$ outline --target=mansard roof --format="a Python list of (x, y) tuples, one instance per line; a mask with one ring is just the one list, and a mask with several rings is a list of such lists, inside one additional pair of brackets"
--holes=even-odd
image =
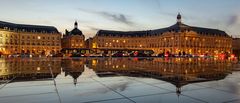
[(157, 35), (161, 35), (163, 33), (168, 32), (172, 32), (189, 31), (194, 31), (201, 35), (218, 36), (220, 36), (229, 37), (229, 36), (226, 32), (216, 29), (205, 28), (192, 26), (187, 25), (180, 22), (177, 22), (177, 23), (169, 27), (165, 28), (158, 29), (145, 31), (125, 31), (127, 32), (122, 31), (118, 31), (104, 30), (100, 30), (97, 32), (97, 36), (131, 36), (129, 37), (136, 36), (141, 37), (146, 36)]
[(82, 31), (77, 28), (75, 28), (71, 31), (70, 31), (69, 35), (83, 35)]
[(199, 27), (191, 26), (184, 24), (180, 22), (177, 23), (169, 27), (160, 29), (153, 30), (152, 29), (151, 34), (160, 34), (165, 32), (169, 32), (176, 31), (174, 32), (187, 31), (192, 31), (196, 32), (201, 35), (208, 35), (213, 36), (215, 35), (220, 36), (224, 36), (228, 37), (227, 36), (229, 37), (229, 35), (225, 32), (221, 30), (208, 28)]
[(147, 34), (148, 33), (150, 32), (146, 31), (126, 31), (128, 32), (120, 31), (116, 31), (104, 30), (100, 30), (97, 32), (97, 36), (132, 36), (130, 37), (135, 36), (143, 36)]
[(57, 29), (55, 27), (51, 26), (34, 25), (21, 24), (17, 24), (3, 21), (2, 21), (0, 21), (0, 27), (1, 29), (5, 29), (15, 31), (31, 32), (47, 33), (59, 33)]

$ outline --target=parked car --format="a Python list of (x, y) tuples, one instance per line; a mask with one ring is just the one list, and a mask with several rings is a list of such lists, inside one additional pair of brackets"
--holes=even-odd
[(112, 54), (112, 57), (123, 57), (123, 53), (122, 52), (119, 52)]

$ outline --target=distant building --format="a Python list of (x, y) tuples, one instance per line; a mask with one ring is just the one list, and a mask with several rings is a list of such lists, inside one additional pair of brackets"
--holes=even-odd
[(77, 50), (81, 49), (86, 48), (85, 43), (85, 37), (82, 32), (82, 31), (78, 29), (78, 24), (76, 21), (74, 24), (74, 29), (71, 31), (69, 32), (67, 29), (65, 35), (63, 36), (61, 44), (62, 44), (62, 50), (65, 52), (72, 52), (72, 50)]
[(92, 46), (93, 38), (89, 37), (91, 38), (89, 38), (85, 41), (86, 47), (87, 48), (92, 49)]
[(127, 32), (119, 31), (103, 30), (99, 30), (95, 36), (93, 37), (92, 48), (99, 52), (105, 53), (110, 51), (119, 50), (125, 50), (129, 49), (134, 50), (153, 50), (156, 54), (163, 53), (178, 54), (207, 55), (214, 55), (222, 53), (232, 53), (232, 39), (226, 32), (216, 29), (197, 27), (187, 25), (182, 22), (182, 18), (179, 13), (177, 16), (177, 23), (169, 27), (154, 30), (144, 31), (131, 31)]
[(62, 43), (62, 48), (85, 48), (85, 42), (84, 44), (85, 38), (85, 37), (82, 32), (82, 31), (78, 29), (78, 24), (76, 21), (74, 24), (74, 29), (71, 31), (69, 32), (67, 29), (65, 35), (63, 36)]
[(60, 51), (61, 49), (61, 35), (55, 27), (49, 26), (30, 25), (22, 24), (18, 24), (0, 21), (0, 54), (2, 55), (19, 54), (46, 55), (54, 54)]
[(234, 54), (238, 57), (240, 57), (240, 38), (233, 38), (232, 48), (233, 50), (233, 54)]

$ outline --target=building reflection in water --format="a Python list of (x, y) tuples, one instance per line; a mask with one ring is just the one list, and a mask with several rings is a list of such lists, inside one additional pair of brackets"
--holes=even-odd
[(49, 58), (41, 59), (26, 59), (15, 58), (11, 59), (0, 59), (0, 77), (1, 83), (5, 83), (7, 81), (14, 82), (25, 81), (48, 80), (57, 77), (61, 72), (66, 74), (64, 76), (70, 75), (73, 79), (73, 84), (76, 85), (77, 83), (77, 79), (83, 74), (85, 67), (93, 70), (97, 75), (97, 76), (102, 78), (105, 77), (122, 76), (137, 77), (141, 77), (152, 78), (168, 82), (176, 86), (176, 93), (179, 94), (181, 93), (181, 87), (188, 84), (192, 83), (210, 81), (219, 80), (223, 79), (232, 72), (233, 62), (229, 60), (208, 59), (200, 58), (146, 58), (82, 58), (72, 59), (74, 58), (66, 59), (57, 58), (53, 59)]
[(75, 85), (77, 84), (77, 80), (82, 73), (83, 71), (84, 73), (84, 67), (86, 60), (87, 59), (81, 58), (79, 59), (62, 59), (61, 62), (62, 66), (61, 64), (63, 72), (65, 72), (65, 76), (66, 76), (70, 75), (73, 79), (74, 86)]
[[(62, 70), (58, 68), (61, 68), (61, 62), (60, 60), (44, 59), (26, 59), (12, 58), (10, 59), (0, 59), (0, 79), (3, 80), (9, 80), (13, 79), (14, 80), (10, 82), (18, 81), (22, 81), (37, 80), (48, 78), (51, 79), (51, 78), (55, 78), (61, 71)], [(51, 66), (52, 72), (51, 74), (50, 70), (49, 66)]]
[(93, 59), (89, 68), (92, 68), (96, 73), (99, 77), (108, 77), (117, 76), (122, 75), (120, 76), (141, 77), (152, 78), (168, 82), (176, 86), (176, 93), (179, 94), (181, 93), (181, 87), (190, 83), (204, 82), (224, 79), (226, 76), (232, 72), (233, 62), (229, 60), (218, 60), (214, 59), (198, 58), (171, 58), (173, 59), (165, 58), (107, 58), (105, 59)]

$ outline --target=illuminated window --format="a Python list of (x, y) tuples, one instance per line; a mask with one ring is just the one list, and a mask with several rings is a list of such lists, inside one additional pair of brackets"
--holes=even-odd
[(39, 36), (36, 38), (41, 39), (41, 37)]
[(40, 71), (42, 69), (39, 67), (37, 67), (37, 71)]
[(97, 48), (97, 44), (95, 43), (93, 43), (92, 46), (92, 48)]

